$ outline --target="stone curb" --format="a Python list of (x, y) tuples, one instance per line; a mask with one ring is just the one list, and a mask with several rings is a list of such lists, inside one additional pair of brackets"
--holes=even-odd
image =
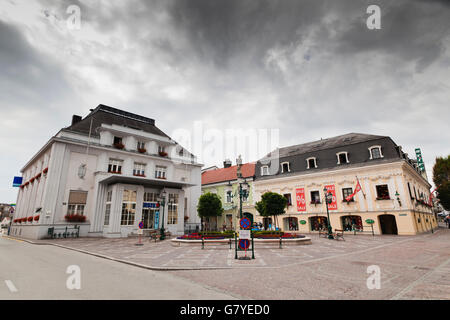
[(150, 266), (134, 262), (116, 258), (97, 253), (92, 252), (84, 250), (53, 243), (43, 242), (35, 242), (27, 239), (17, 238), (5, 235), (2, 236), (5, 238), (20, 241), (26, 242), (35, 245), (48, 245), (55, 246), (74, 251), (90, 255), (109, 260), (134, 266), (145, 269), (156, 271), (178, 271), (201, 270), (213, 270), (228, 269), (232, 269), (232, 267), (160, 267)]

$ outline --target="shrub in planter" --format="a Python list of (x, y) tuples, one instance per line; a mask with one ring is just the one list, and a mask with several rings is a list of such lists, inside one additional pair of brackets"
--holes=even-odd
[(34, 217), (34, 221), (39, 221), (40, 215), (38, 215)]
[(168, 153), (163, 151), (160, 151), (159, 154), (160, 156), (164, 157), (168, 156)]
[(115, 143), (114, 146), (115, 148), (120, 149), (124, 149), (125, 145), (124, 147), (124, 144), (119, 142), (120, 143)]
[(139, 151), (137, 152), (144, 153), (147, 151), (145, 148), (138, 148), (137, 150)]
[(69, 222), (85, 222), (86, 220), (86, 216), (82, 215), (77, 215), (73, 214), (71, 215), (69, 214), (65, 216), (65, 220)]
[(48, 167), (44, 169), (43, 172), (45, 175), (48, 171)]
[(29, 222), (32, 222), (33, 221), (33, 217), (31, 216), (27, 218), (28, 223)]
[(27, 219), (26, 217), (24, 218), (22, 218), (21, 221), (22, 223), (26, 223)]

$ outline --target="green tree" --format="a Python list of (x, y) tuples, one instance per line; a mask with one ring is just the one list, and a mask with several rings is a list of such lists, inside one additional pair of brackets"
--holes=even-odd
[(199, 217), (207, 219), (208, 224), (206, 228), (209, 229), (209, 223), (211, 218), (216, 217), (216, 226), (217, 224), (217, 217), (222, 215), (223, 211), (224, 211), (220, 197), (215, 194), (209, 192), (200, 196), (197, 208), (198, 214)]
[(436, 158), (436, 162), (433, 168), (433, 181), (437, 189), (438, 196), (437, 197), (445, 210), (450, 210), (450, 155), (446, 157), (440, 157)]
[(277, 216), (285, 213), (285, 209), (287, 205), (287, 199), (280, 194), (272, 192), (267, 192), (262, 195), (261, 200), (254, 205), (256, 209), (262, 216), (267, 217), (272, 216), (274, 217), (275, 225), (278, 226)]

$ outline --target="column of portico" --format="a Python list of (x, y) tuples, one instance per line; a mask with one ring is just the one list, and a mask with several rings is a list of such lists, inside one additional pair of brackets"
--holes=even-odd
[(105, 209), (105, 205), (107, 186), (100, 181), (106, 176), (103, 174), (99, 174), (95, 177), (94, 196), (95, 205), (93, 207), (94, 212), (90, 213), (91, 224), (90, 227), (90, 233), (101, 233), (103, 230), (104, 219)]
[(108, 233), (115, 234), (119, 234), (115, 236), (120, 236), (120, 224), (122, 208), (123, 188), (120, 187), (120, 185), (116, 184), (112, 186), (112, 196), (110, 216), (110, 232)]

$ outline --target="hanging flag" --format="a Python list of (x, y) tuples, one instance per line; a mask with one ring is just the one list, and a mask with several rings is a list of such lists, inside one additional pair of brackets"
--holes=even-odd
[(350, 195), (345, 198), (347, 202), (348, 201), (352, 201), (351, 200), (356, 194), (357, 193), (362, 190), (361, 186), (359, 182), (359, 181), (358, 179), (357, 184), (355, 188), (355, 191)]

